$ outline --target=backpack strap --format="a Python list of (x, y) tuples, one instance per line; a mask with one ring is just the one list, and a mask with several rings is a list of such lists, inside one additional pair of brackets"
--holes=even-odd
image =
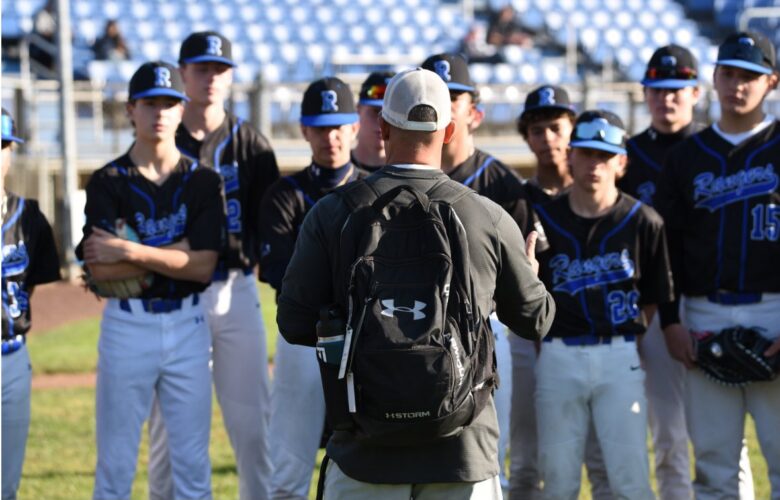
[(340, 189), (333, 191), (343, 199), (349, 208), (350, 212), (354, 212), (357, 208), (368, 205), (374, 202), (380, 195), (373, 187), (363, 179), (358, 179), (347, 184)]
[(457, 182), (452, 182), (447, 178), (437, 183), (431, 188), (426, 193), (430, 200), (444, 202), (450, 205), (454, 204), (461, 199), (474, 191), (474, 190)]

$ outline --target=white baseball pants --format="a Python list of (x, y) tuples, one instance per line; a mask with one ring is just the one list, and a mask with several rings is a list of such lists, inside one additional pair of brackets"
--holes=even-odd
[(20, 483), (30, 422), (31, 392), (31, 368), (29, 356), (26, 345), (22, 345), (20, 349), (12, 353), (2, 356), (2, 500), (15, 500)]
[(508, 490), (509, 484), (506, 474), (505, 460), (510, 440), (510, 420), (512, 404), (512, 361), (509, 340), (507, 336), (508, 328), (500, 322), (494, 312), (490, 317), (491, 327), (494, 334), (497, 369), (500, 383), (499, 387), (493, 394), (499, 428), (498, 458), (500, 471), (499, 478), (502, 488)]
[[(268, 498), (268, 488), (272, 471), (268, 449), (267, 432), (270, 402), (265, 329), (254, 275), (231, 269), (226, 280), (213, 282), (201, 296), (212, 338), (211, 356), (213, 381), (224, 422), (235, 455), (239, 481), (239, 497), (243, 500), (264, 500)], [(149, 481), (150, 500), (169, 500), (172, 496), (170, 465), (167, 453), (166, 427), (162, 426), (157, 412), (153, 410), (149, 428), (150, 437)]]
[(139, 299), (129, 299), (130, 312), (121, 308), (117, 299), (109, 299), (104, 310), (98, 347), (99, 351), (96, 396), (97, 461), (94, 494), (94, 500), (130, 499), (143, 423), (149, 416), (155, 389), (159, 398), (161, 413), (167, 428), (173, 479), (173, 497), (177, 499), (211, 499), (211, 471), (208, 451), (211, 414), (211, 377), (209, 369), (210, 336), (202, 306), (194, 301), (192, 295), (183, 300), (183, 306), (179, 310), (157, 314), (144, 312)]
[(648, 452), (646, 443), (647, 429), (646, 399), (644, 393), (644, 372), (641, 368), (636, 344), (617, 337), (609, 344), (582, 346), (567, 346), (559, 339), (543, 343), (536, 367), (536, 403), (540, 470), (544, 484), (542, 497), (551, 500), (565, 500), (578, 498), (581, 483), (581, 469), (584, 458), (588, 430), (592, 421), (603, 456), (612, 493), (616, 499), (627, 500), (655, 499), (649, 480)]
[[(745, 497), (745, 491), (740, 491), (740, 451), (743, 447), (745, 415), (749, 412), (755, 421), (757, 437), (767, 463), (773, 500), (780, 499), (780, 382), (780, 378), (770, 382), (754, 382), (742, 388), (726, 387), (710, 380), (700, 370), (688, 370), (686, 380), (686, 408), (689, 434), (693, 444), (696, 463), (695, 493), (697, 500)], [(685, 315), (689, 328), (694, 331), (716, 331), (737, 325), (762, 328), (767, 338), (777, 338), (780, 334), (779, 314), (780, 306), (780, 294), (765, 294), (761, 303), (740, 305), (725, 305), (712, 303), (703, 297), (685, 297)]]

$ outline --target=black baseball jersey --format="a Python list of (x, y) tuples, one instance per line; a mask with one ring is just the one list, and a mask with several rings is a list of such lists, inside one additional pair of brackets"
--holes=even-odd
[[(294, 174), (280, 178), (268, 190), (262, 201), (259, 219), (262, 247), (260, 260), (261, 280), (270, 284), (277, 292), (280, 290), (283, 277), (293, 253), (299, 230), (308, 211), (323, 197), (332, 191), (336, 187), (324, 186), (319, 182), (315, 173), (318, 167), (312, 165)], [(351, 164), (352, 171), (346, 182), (366, 177), (367, 173)]]
[[(752, 137), (735, 146), (709, 127), (685, 140), (670, 152), (661, 177), (659, 197), (659, 208), (667, 223), (670, 256), (672, 261), (677, 293), (693, 296), (702, 296), (721, 290), (738, 293), (780, 292), (780, 183), (774, 164), (780, 165), (780, 122), (776, 121)], [(663, 325), (679, 321), (676, 308), (669, 307), (661, 309)]]
[(651, 127), (639, 134), (634, 136), (627, 141), (628, 163), (626, 173), (617, 183), (618, 187), (624, 192), (638, 199), (647, 205), (654, 206), (657, 192), (657, 185), (667, 154), (671, 148), (702, 128), (699, 124), (692, 123), (675, 133), (671, 134), (663, 134)]
[(2, 340), (28, 333), (31, 325), (30, 294), (36, 285), (57, 281), (60, 277), (60, 265), (51, 227), (45, 217), (40, 211), (36, 201), (19, 197), (12, 193), (6, 193), (2, 230)]
[(658, 304), (672, 300), (671, 272), (662, 219), (652, 208), (625, 194), (621, 193), (614, 207), (605, 215), (595, 218), (583, 218), (574, 213), (570, 206), (570, 194), (564, 193), (546, 205), (534, 207), (546, 232), (549, 248), (539, 256), (541, 277), (556, 302), (557, 312), (550, 335), (557, 337), (587, 335), (606, 336), (643, 334), (646, 326), (641, 310), (641, 305)]
[(218, 265), (218, 271), (237, 268), (250, 269), (258, 262), (259, 239), (255, 232), (260, 203), (267, 188), (279, 178), (279, 171), (274, 153), (268, 140), (247, 123), (229, 113), (221, 126), (210, 134), (201, 142), (193, 138), (182, 123), (176, 133), (176, 143), (181, 152), (202, 165), (214, 169), (222, 176), (227, 215), (227, 248)]
[(508, 167), (492, 156), (476, 148), (474, 153), (466, 160), (448, 173), (450, 178), (473, 189), (479, 194), (490, 199), (504, 208), (513, 218), (525, 234), (529, 222), (524, 181)]
[[(114, 233), (116, 220), (122, 218), (136, 232), (143, 244), (155, 247), (163, 247), (187, 238), (191, 250), (210, 250), (221, 251), (223, 247), (225, 218), (224, 207), (221, 195), (221, 178), (210, 168), (198, 168), (198, 163), (183, 156), (174, 170), (161, 186), (144, 177), (126, 154), (93, 173), (86, 188), (87, 198), (85, 213), (84, 239), (77, 249), (78, 259), (83, 259), (82, 244), (96, 226)], [(145, 290), (141, 298), (182, 298), (205, 289), (207, 284), (174, 279), (155, 273), (152, 286)]]
[(359, 161), (356, 157), (353, 150), (350, 155), (350, 160), (352, 164), (365, 172), (370, 173), (376, 172), (386, 165), (368, 165)]

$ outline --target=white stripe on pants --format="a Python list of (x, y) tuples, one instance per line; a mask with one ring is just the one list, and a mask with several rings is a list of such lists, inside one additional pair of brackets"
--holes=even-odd
[(96, 500), (129, 498), (135, 471), (142, 427), (149, 414), (155, 388), (159, 397), (162, 415), (168, 430), (175, 499), (211, 499), (210, 464), (208, 452), (211, 412), (211, 378), (209, 368), (209, 353), (210, 337), (201, 305), (193, 305), (191, 296), (183, 299), (184, 305), (180, 310), (159, 314), (145, 313), (137, 299), (130, 299), (132, 313), (121, 309), (117, 299), (107, 301), (101, 323), (96, 394), (97, 461), (94, 494)]
[[(738, 494), (740, 450), (743, 445), (745, 414), (750, 413), (755, 423), (758, 440), (767, 463), (773, 500), (780, 500), (780, 378), (770, 382), (754, 382), (742, 388), (727, 387), (713, 382), (698, 370), (690, 370), (687, 374), (686, 406), (689, 434), (693, 443), (696, 460), (696, 475), (694, 486), (697, 499), (736, 498)], [(764, 294), (764, 300), (758, 304), (730, 305), (713, 304), (702, 297), (685, 297), (685, 315), (690, 329), (694, 331), (716, 331), (737, 325), (762, 328), (768, 338), (777, 338), (780, 334), (780, 325), (778, 313), (780, 309), (780, 294)]]
[(589, 346), (568, 346), (558, 339), (543, 343), (536, 368), (537, 383), (536, 400), (539, 447), (539, 465), (544, 483), (543, 498), (558, 500), (577, 499), (580, 489), (581, 471), (589, 425), (592, 420), (603, 455), (612, 492), (617, 499), (638, 500), (654, 498), (649, 482), (649, 470), (646, 441), (647, 423), (644, 378), (635, 344), (618, 337), (609, 344)]
[(31, 390), (31, 368), (29, 354), (25, 344), (15, 352), (2, 356), (2, 500), (15, 500), (20, 483), (30, 422)]
[[(267, 438), (270, 401), (265, 330), (254, 276), (238, 270), (231, 270), (226, 281), (214, 281), (201, 296), (212, 337), (212, 376), (225, 427), (234, 451), (239, 479), (239, 498), (247, 500), (264, 500), (268, 498), (268, 487), (272, 473)], [(149, 477), (150, 499), (168, 500), (173, 495), (165, 429), (160, 421), (156, 403), (149, 424), (150, 444)]]

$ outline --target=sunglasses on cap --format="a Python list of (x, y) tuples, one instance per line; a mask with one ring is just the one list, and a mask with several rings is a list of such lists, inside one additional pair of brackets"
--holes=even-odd
[(618, 127), (610, 124), (602, 118), (598, 118), (593, 121), (580, 123), (576, 125), (574, 133), (574, 140), (598, 140), (616, 146), (622, 147), (625, 136), (625, 131)]
[[(737, 42), (722, 45), (719, 50), (717, 61), (735, 59), (754, 63), (760, 65), (769, 64), (769, 66), (773, 66), (772, 62), (766, 56), (760, 47), (754, 43), (743, 43)], [(747, 39), (751, 41), (752, 39)]]
[(365, 94), (367, 98), (374, 99), (383, 99), (387, 88), (386, 84), (376, 84), (371, 86), (366, 90)]
[(652, 67), (647, 70), (646, 74), (646, 78), (652, 80), (672, 79), (679, 80), (697, 80), (697, 72), (695, 68), (685, 67), (680, 68), (676, 67)]

